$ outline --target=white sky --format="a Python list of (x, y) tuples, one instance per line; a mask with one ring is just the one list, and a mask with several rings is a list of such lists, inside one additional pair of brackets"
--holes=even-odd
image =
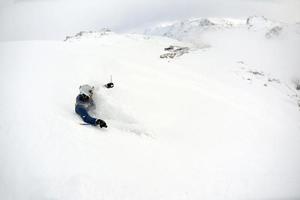
[(263, 15), (269, 18), (292, 23), (300, 21), (300, 0), (0, 0), (0, 40), (48, 39), (63, 39), (66, 35), (70, 35), (78, 32), (82, 30), (98, 30), (104, 27), (110, 28), (114, 31), (128, 31), (134, 29), (146, 27), (162, 21), (186, 19), (192, 17), (228, 17), (245, 18), (252, 15)]

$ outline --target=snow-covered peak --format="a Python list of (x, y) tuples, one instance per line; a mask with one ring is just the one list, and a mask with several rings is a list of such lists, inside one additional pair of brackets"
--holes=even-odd
[(245, 23), (245, 22), (241, 20), (237, 20), (221, 18), (194, 18), (192, 19), (191, 19), (180, 21), (165, 23), (160, 24), (152, 28), (146, 29), (145, 32), (146, 35), (157, 35), (169, 37), (181, 40), (188, 38), (196, 34), (198, 34), (204, 31), (209, 30), (217, 30), (227, 28), (235, 27)]
[(99, 31), (82, 31), (78, 33), (73, 36), (67, 36), (65, 39), (65, 41), (69, 41), (76, 40), (84, 38), (86, 39), (93, 38), (99, 38), (105, 35), (112, 34), (114, 33), (109, 29), (108, 28), (104, 28)]
[(249, 29), (254, 30), (267, 30), (271, 29), (275, 27), (282, 27), (284, 24), (280, 22), (274, 21), (263, 16), (250, 16), (252, 17), (248, 17), (246, 23)]
[(280, 36), (284, 30), (292, 28), (292, 32), (298, 32), (297, 24), (292, 25), (277, 21), (272, 20), (267, 18), (263, 16), (251, 16), (246, 19), (219, 18), (195, 18), (181, 21), (171, 22), (160, 24), (152, 28), (146, 29), (144, 33), (147, 35), (156, 35), (168, 37), (182, 41), (191, 42), (198, 45), (199, 41), (201, 40), (201, 36), (206, 33), (218, 32), (231, 30), (242, 29), (245, 31), (255, 32), (259, 33), (263, 37), (269, 39), (275, 37)]

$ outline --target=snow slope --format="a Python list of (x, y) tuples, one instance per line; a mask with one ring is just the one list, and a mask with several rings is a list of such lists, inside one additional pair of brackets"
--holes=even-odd
[[(135, 200), (150, 199), (300, 199), (300, 129), (299, 94), (292, 82), (292, 78), (299, 79), (298, 67), (300, 62), (297, 53), (299, 49), (299, 36), (290, 33), (285, 37), (269, 40), (257, 34), (238, 29), (227, 32), (217, 32), (205, 35), (202, 39), (211, 48), (197, 49), (174, 59), (160, 59), (159, 57), (169, 45), (189, 46), (190, 44), (163, 37), (128, 34), (119, 35), (112, 32), (104, 34), (86, 33), (81, 36), (62, 42), (33, 41), (21, 42), (1, 42), (0, 47), (0, 81), (2, 96), (0, 106), (1, 117), (0, 124), (0, 197), (5, 200), (20, 199), (24, 200), (109, 199)], [(95, 98), (97, 109), (93, 114), (106, 120), (109, 128), (105, 129), (80, 125), (81, 120), (74, 112), (74, 105), (79, 85), (86, 83), (93, 84), (96, 88)], [(108, 83), (111, 73), (116, 87), (108, 90), (102, 85)]]

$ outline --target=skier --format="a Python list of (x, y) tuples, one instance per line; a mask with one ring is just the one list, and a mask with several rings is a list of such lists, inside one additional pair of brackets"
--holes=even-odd
[(77, 114), (81, 117), (83, 121), (87, 123), (92, 125), (97, 126), (99, 125), (102, 128), (107, 128), (106, 122), (100, 119), (98, 119), (94, 118), (89, 115), (88, 111), (95, 107), (94, 101), (93, 101), (92, 97), (94, 89), (95, 88), (91, 86), (86, 84), (79, 87), (80, 93), (77, 97), (76, 99), (75, 110)]

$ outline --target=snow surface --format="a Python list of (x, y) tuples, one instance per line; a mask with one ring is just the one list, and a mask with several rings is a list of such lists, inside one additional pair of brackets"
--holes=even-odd
[[(87, 33), (67, 41), (50, 41), (2, 42), (0, 46), (0, 80), (2, 96), (0, 106), (0, 198), (4, 200), (33, 200), (120, 199), (124, 200), (161, 199), (300, 199), (300, 95), (294, 84), (299, 78), (299, 34), (291, 31), (269, 40), (262, 34), (239, 28), (212, 32), (201, 35), (201, 41), (206, 44), (207, 48), (197, 48), (175, 59), (159, 59), (165, 48), (171, 45), (190, 46), (190, 44), (163, 37), (131, 34), (100, 33), (94, 37)], [(93, 114), (107, 121), (108, 130), (80, 124), (82, 120), (74, 113), (74, 105), (79, 86), (86, 83), (96, 86), (95, 98), (97, 109)], [(102, 86), (109, 81), (112, 74), (116, 88), (107, 89)]]

